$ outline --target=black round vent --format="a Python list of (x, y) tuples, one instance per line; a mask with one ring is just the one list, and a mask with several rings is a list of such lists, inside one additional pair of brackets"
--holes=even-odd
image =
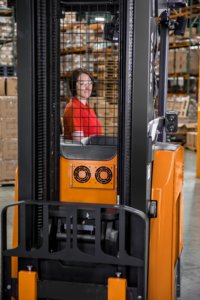
[(107, 167), (104, 166), (99, 168), (96, 171), (95, 176), (97, 181), (102, 184), (108, 184), (112, 179), (112, 171)]
[(85, 183), (89, 181), (91, 177), (91, 173), (88, 167), (84, 166), (79, 166), (75, 168), (74, 172), (74, 176), (75, 180), (79, 182), (80, 183)]

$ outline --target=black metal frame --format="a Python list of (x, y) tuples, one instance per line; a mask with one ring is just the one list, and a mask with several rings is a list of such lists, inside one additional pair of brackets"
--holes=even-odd
[(147, 213), (148, 209), (148, 202), (151, 198), (150, 193), (151, 179), (148, 175), (148, 171), (149, 167), (151, 175), (151, 158), (152, 146), (151, 141), (148, 136), (148, 124), (154, 117), (153, 111), (154, 109), (153, 88), (153, 84), (152, 80), (153, 76), (153, 53), (154, 49), (153, 45), (155, 37), (155, 20), (153, 14), (152, 1), (138, 1), (135, 10), (135, 34), (134, 57), (133, 66), (134, 64), (133, 100), (132, 108), (131, 141), (131, 153), (130, 162), (131, 166), (130, 168), (131, 172), (129, 177), (130, 184), (129, 188), (130, 190), (131, 206), (143, 211), (143, 212)]
[[(71, 258), (68, 260), (76, 262), (83, 261), (90, 263), (95, 263), (119, 265), (140, 267), (144, 267), (144, 260), (132, 256), (126, 252), (125, 237), (126, 239), (125, 230), (125, 213), (133, 214), (143, 220), (145, 231), (148, 228), (147, 218), (145, 214), (140, 211), (128, 207), (118, 206), (114, 207), (119, 215), (120, 230), (119, 233), (119, 252), (116, 257), (108, 255), (101, 250), (101, 229), (100, 225), (101, 221), (102, 209), (114, 208), (110, 205), (101, 206), (103, 205), (95, 205), (63, 203), (55, 202), (47, 203), (35, 201), (22, 202), (22, 201), (15, 204), (7, 206), (2, 210), (2, 225), (4, 229), (2, 233), (2, 248), (4, 256), (14, 256), (28, 258), (60, 260), (66, 260), (66, 258)], [(94, 210), (95, 218), (95, 254), (91, 256), (80, 251), (77, 246), (77, 210), (87, 210), (88, 208)], [(70, 225), (67, 230), (67, 235), (66, 246), (64, 250), (52, 253), (49, 251), (49, 217), (61, 217), (66, 218), (66, 223), (70, 224), (70, 218), (73, 218), (73, 246), (71, 246), (69, 241), (71, 238)], [(32, 206), (43, 206), (43, 242), (40, 248), (32, 250), (26, 247), (29, 236), (29, 228), (23, 227), (27, 212), (26, 208)], [(7, 213), (8, 207), (18, 206), (20, 218), (19, 222), (20, 230), (18, 248), (7, 250), (7, 236), (5, 228), (6, 228)], [(55, 209), (59, 207), (64, 209), (58, 211)], [(144, 242), (145, 240), (145, 232), (144, 233)]]
[[(32, 265), (34, 270), (36, 270), (40, 276), (40, 272), (37, 261), (61, 261), (77, 263), (112, 265), (119, 268), (124, 266), (135, 269), (138, 277), (137, 295), (144, 295), (145, 285), (144, 287), (145, 277), (144, 268), (147, 263), (146, 261), (147, 257), (145, 252), (147, 247), (147, 242), (146, 235), (148, 231), (148, 217), (142, 212), (129, 207), (122, 206), (100, 205), (77, 204), (54, 202), (22, 201), (15, 204), (9, 205), (4, 208), (2, 212), (1, 224), (3, 229), (1, 237), (2, 244), (3, 264), (2, 282), (3, 292), (3, 299), (8, 299), (12, 296), (17, 297), (15, 285), (11, 284), (11, 257), (19, 257), (19, 264), (21, 264), (21, 270), (26, 269), (28, 263)], [(102, 234), (101, 221), (103, 217), (103, 210), (115, 208), (118, 215), (119, 225), (119, 251), (116, 257), (104, 252), (101, 247), (101, 238)], [(81, 210), (89, 210), (93, 210), (95, 218), (95, 235), (94, 240), (95, 252), (91, 255), (80, 250), (77, 241), (77, 212)], [(27, 218), (27, 210), (36, 206), (43, 207), (42, 243), (39, 248), (30, 249), (28, 240), (30, 235), (29, 228), (24, 226), (24, 222)], [(56, 218), (61, 217), (66, 219), (67, 228), (65, 245), (61, 251), (52, 252), (49, 245), (49, 224), (52, 217)], [(7, 213), (10, 207), (18, 207), (19, 215), (19, 238), (18, 247), (11, 249), (7, 249)], [(139, 219), (143, 224), (141, 230), (135, 228), (134, 233), (135, 237), (142, 246), (143, 252), (136, 256), (128, 252), (127, 245), (127, 238), (132, 234), (126, 226), (127, 213), (134, 220)], [(51, 280), (41, 280), (39, 285), (46, 285), (51, 284)], [(105, 286), (102, 286), (103, 293), (105, 293)], [(84, 286), (94, 286), (89, 283)], [(44, 293), (43, 289), (39, 289), (43, 295)], [(8, 289), (9, 284), (13, 289)], [(67, 287), (71, 284), (66, 282)], [(76, 284), (72, 282), (72, 287)], [(44, 294), (49, 294), (47, 290)], [(42, 297), (39, 293), (38, 298)], [(71, 225), (73, 229), (71, 231)]]
[[(18, 127), (18, 148), (19, 154), (18, 158), (19, 174), (19, 194), (19, 198), (26, 199), (35, 199), (34, 187), (35, 185), (33, 176), (35, 163), (34, 156), (34, 150), (35, 146), (33, 126), (34, 120), (34, 114), (35, 112), (33, 102), (34, 92), (34, 74), (35, 70), (34, 65), (34, 39), (33, 41), (34, 34), (32, 34), (33, 30), (33, 17), (34, 13), (33, 6), (33, 2), (29, 1), (17, 1), (17, 19), (21, 20), (18, 24), (18, 40), (17, 44), (18, 60), (18, 120), (19, 118)], [(26, 11), (26, 14), (22, 15), (22, 11)], [(20, 39), (20, 31), (22, 33)], [(26, 31), (23, 29), (26, 28)]]
[(18, 39), (17, 47), (18, 57), (18, 90), (19, 98), (18, 121), (19, 135), (19, 199), (28, 200), (28, 199), (51, 200), (59, 200), (59, 134), (60, 130), (59, 117), (59, 61), (52, 59), (59, 56), (59, 10), (58, 1), (53, 0), (49, 1), (44, 0), (40, 1), (33, 1), (27, 0), (23, 1), (17, 0), (17, 9)]
[[(168, 81), (168, 59), (169, 39), (169, 24), (167, 18), (168, 20), (168, 12), (164, 10), (163, 15), (165, 16), (166, 20), (162, 20), (160, 26), (160, 62), (159, 67), (160, 71), (159, 86), (159, 99), (158, 112), (158, 116), (162, 116), (161, 117), (165, 116), (166, 110), (167, 95)], [(166, 140), (166, 132), (163, 129), (159, 135), (159, 141), (161, 141), (165, 142)]]

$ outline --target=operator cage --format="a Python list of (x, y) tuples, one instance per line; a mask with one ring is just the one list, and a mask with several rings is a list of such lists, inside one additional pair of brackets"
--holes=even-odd
[(117, 145), (118, 129), (119, 78), (119, 8), (117, 2), (110, 3), (93, 1), (91, 5), (86, 2), (69, 4), (66, 2), (61, 2), (60, 34), (60, 102), (61, 128), (61, 141), (65, 144), (83, 144)]

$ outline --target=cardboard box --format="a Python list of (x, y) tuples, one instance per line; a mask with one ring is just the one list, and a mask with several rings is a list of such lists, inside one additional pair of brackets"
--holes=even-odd
[(1, 139), (0, 142), (0, 159), (7, 160), (17, 160), (18, 158), (18, 141), (15, 137), (15, 139)]
[(7, 77), (6, 90), (7, 97), (8, 96), (17, 96), (17, 77)]
[(183, 37), (179, 36), (176, 36), (177, 41), (178, 40), (182, 40), (183, 38), (186, 39), (193, 38), (196, 34), (196, 28), (194, 27), (190, 28), (186, 28), (185, 33), (184, 31), (184, 35)]
[(182, 123), (179, 123), (178, 126), (178, 131), (176, 132), (183, 134), (187, 134), (189, 132), (194, 132), (195, 129), (196, 131), (197, 127), (197, 123), (184, 123), (186, 124)]
[(197, 146), (197, 132), (187, 132), (186, 141), (186, 147), (192, 150), (196, 150)]
[(173, 50), (171, 51), (169, 51), (168, 64), (168, 73), (171, 74), (175, 72), (175, 68), (174, 70), (175, 64), (175, 51)]
[(17, 138), (18, 129), (17, 126), (17, 119), (15, 118), (0, 118), (0, 139), (9, 138)]
[(197, 75), (199, 71), (199, 59), (200, 51), (197, 49), (191, 49), (190, 52), (189, 64), (189, 68), (190, 74), (195, 75)]
[(0, 118), (17, 118), (17, 97), (11, 96), (0, 96)]
[(0, 2), (0, 6), (4, 7), (7, 6), (7, 1), (5, 0), (1, 0)]
[(0, 160), (0, 181), (4, 181), (13, 180), (15, 179), (15, 175), (17, 164), (17, 160)]
[(6, 94), (5, 81), (5, 77), (0, 77), (0, 96), (5, 96)]
[(175, 72), (178, 73), (187, 73), (188, 68), (187, 61), (188, 63), (187, 57), (188, 59), (188, 53), (186, 49), (178, 49), (176, 52), (175, 68)]

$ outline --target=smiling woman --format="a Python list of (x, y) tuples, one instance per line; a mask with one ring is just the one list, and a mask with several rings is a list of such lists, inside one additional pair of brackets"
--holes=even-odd
[(66, 139), (80, 142), (82, 138), (97, 135), (97, 136), (102, 135), (102, 128), (101, 124), (96, 115), (93, 109), (88, 105), (88, 100), (91, 95), (93, 87), (93, 78), (90, 73), (86, 70), (80, 68), (73, 71), (69, 82), (71, 91), (73, 96), (70, 102), (66, 106), (64, 113), (64, 119), (63, 117), (64, 125), (64, 138)]

